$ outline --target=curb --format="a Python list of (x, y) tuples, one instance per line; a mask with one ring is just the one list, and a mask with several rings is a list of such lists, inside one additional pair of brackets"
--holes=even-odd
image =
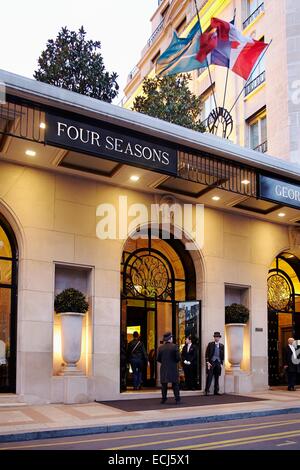
[(176, 426), (180, 425), (209, 423), (213, 422), (235, 420), (260, 417), (289, 414), (296, 413), (300, 413), (300, 407), (296, 407), (292, 408), (288, 408), (251, 412), (240, 412), (232, 414), (205, 416), (201, 416), (193, 418), (183, 418), (171, 420), (152, 421), (148, 422), (124, 424), (118, 424), (103, 426), (96, 426), (84, 428), (79, 428), (63, 429), (43, 431), (33, 431), (14, 434), (8, 434), (0, 435), (0, 443), (18, 442), (23, 441), (80, 436), (110, 433), (134, 430)]

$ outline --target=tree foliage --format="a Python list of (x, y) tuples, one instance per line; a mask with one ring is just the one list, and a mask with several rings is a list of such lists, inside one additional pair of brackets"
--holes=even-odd
[(57, 36), (55, 40), (51, 39), (46, 43), (46, 48), (41, 54), (38, 60), (38, 69), (34, 73), (34, 78), (37, 80), (105, 101), (110, 102), (117, 96), (119, 87), (117, 83), (117, 79), (118, 75), (114, 72), (110, 74), (106, 71), (100, 51), (102, 44), (98, 41), (87, 40), (85, 31), (82, 25), (78, 32), (74, 31), (69, 31), (67, 27), (63, 27)]
[(188, 86), (192, 76), (188, 74), (183, 75), (149, 78), (145, 79), (143, 83), (143, 94), (135, 98), (133, 105), (132, 110), (176, 124), (195, 130), (202, 132), (205, 130), (200, 120), (201, 104), (201, 98), (193, 94)]

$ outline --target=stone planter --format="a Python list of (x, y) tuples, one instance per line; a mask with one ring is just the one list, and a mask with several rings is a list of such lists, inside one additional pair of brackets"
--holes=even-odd
[(231, 364), (231, 368), (234, 372), (240, 370), (240, 367), (243, 356), (244, 335), (244, 331), (246, 324), (236, 323), (226, 324), (226, 333), (228, 353), (228, 360)]
[(86, 315), (81, 313), (68, 312), (58, 314), (61, 316), (61, 326), (62, 348), (62, 354), (63, 360), (65, 364), (64, 368), (60, 375), (82, 375), (82, 371), (78, 368), (77, 363), (80, 359), (81, 355), (82, 329), (83, 317)]

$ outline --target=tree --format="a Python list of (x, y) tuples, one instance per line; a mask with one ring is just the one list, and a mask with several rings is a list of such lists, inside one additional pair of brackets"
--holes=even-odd
[(204, 132), (204, 127), (201, 123), (200, 117), (201, 107), (201, 98), (193, 94), (190, 90), (188, 86), (191, 76), (188, 74), (183, 75), (149, 78), (145, 79), (143, 83), (143, 95), (137, 96), (134, 101), (132, 110), (146, 114), (150, 116), (154, 117), (198, 131)]
[(38, 60), (38, 70), (34, 72), (34, 78), (37, 80), (105, 101), (110, 102), (117, 96), (119, 88), (116, 80), (118, 76), (116, 73), (109, 74), (105, 69), (102, 56), (100, 52), (101, 46), (100, 41), (86, 40), (86, 33), (82, 25), (78, 32), (74, 31), (69, 31), (67, 27), (62, 28), (55, 40), (49, 39), (45, 48)]

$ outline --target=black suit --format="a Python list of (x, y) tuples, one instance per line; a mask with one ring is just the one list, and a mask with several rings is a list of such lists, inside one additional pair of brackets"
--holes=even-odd
[(215, 351), (215, 342), (210, 342), (207, 347), (206, 352), (206, 362), (211, 364), (210, 368), (207, 367), (207, 378), (206, 383), (205, 392), (208, 393), (214, 376), (214, 392), (216, 395), (219, 391), (219, 378), (221, 374), (223, 362), (224, 362), (224, 345), (218, 342), (219, 348), (219, 355), (220, 361), (214, 360), (213, 359)]
[(284, 366), (288, 366), (286, 368), (288, 379), (288, 390), (293, 390), (295, 386), (296, 382), (298, 369), (298, 365), (293, 362), (293, 352), (288, 344), (285, 349), (284, 360)]
[[(182, 350), (181, 357), (182, 364), (184, 372), (185, 378), (185, 383), (188, 389), (192, 389), (196, 388), (196, 378), (197, 370), (196, 372), (197, 362), (197, 352), (196, 348), (192, 343), (190, 346), (188, 351), (188, 346), (189, 345), (185, 344)], [(185, 364), (184, 361), (190, 362), (190, 364)]]
[(171, 381), (174, 394), (176, 401), (180, 401), (178, 373), (177, 365), (180, 360), (179, 350), (176, 344), (168, 342), (161, 346), (160, 346), (157, 357), (157, 362), (161, 363), (160, 373), (160, 377), (162, 389), (162, 397), (165, 401), (167, 397), (167, 386)]

